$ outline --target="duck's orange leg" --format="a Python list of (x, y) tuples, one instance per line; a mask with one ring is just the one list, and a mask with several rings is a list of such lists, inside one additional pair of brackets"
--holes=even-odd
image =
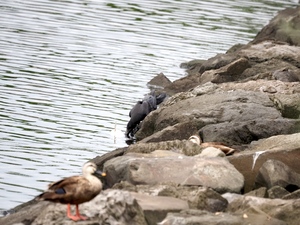
[(81, 218), (77, 216), (77, 213), (76, 215), (72, 215), (71, 210), (71, 206), (69, 203), (67, 206), (67, 217), (74, 221), (77, 221), (81, 219)]
[(76, 216), (82, 220), (86, 220), (89, 218), (81, 215), (80, 214), (78, 204), (76, 204)]

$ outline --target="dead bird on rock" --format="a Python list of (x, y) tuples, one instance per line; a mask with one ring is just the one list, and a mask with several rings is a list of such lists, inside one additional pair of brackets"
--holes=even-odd
[(223, 143), (215, 142), (207, 142), (203, 143), (200, 136), (196, 134), (197, 135), (194, 135), (190, 136), (188, 140), (199, 145), (204, 148), (211, 147), (213, 147), (219, 149), (225, 153), (225, 155), (229, 155), (234, 153), (235, 151), (235, 149), (229, 147), (224, 145)]
[[(78, 205), (91, 200), (101, 192), (102, 188), (102, 184), (100, 180), (93, 174), (97, 173), (101, 176), (106, 176), (106, 174), (97, 170), (96, 164), (92, 162), (88, 162), (84, 164), (82, 171), (84, 175), (80, 176), (72, 176), (61, 180), (56, 182), (49, 185), (48, 190), (36, 197), (36, 199), (62, 203), (63, 204), (67, 204), (67, 217), (75, 221), (88, 219), (87, 217), (80, 215)], [(71, 215), (71, 204), (76, 205), (76, 215)]]
[(140, 126), (139, 127), (140, 122), (144, 120), (144, 119), (151, 111), (156, 110), (158, 105), (163, 102), (163, 101), (166, 97), (166, 94), (164, 93), (157, 95), (156, 95), (154, 90), (149, 94), (148, 94), (144, 97), (142, 101), (138, 101), (134, 107), (130, 110), (129, 115), (130, 119), (127, 125), (126, 133), (125, 134), (127, 138), (134, 138), (134, 134), (139, 130)]

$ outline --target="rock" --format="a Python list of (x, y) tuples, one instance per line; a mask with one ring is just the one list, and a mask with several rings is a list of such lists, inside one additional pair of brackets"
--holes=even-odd
[(193, 130), (200, 130), (200, 135), (204, 142), (222, 142), (229, 146), (241, 144), (247, 144), (254, 140), (268, 137), (279, 134), (287, 134), (298, 129), (300, 129), (296, 121), (283, 118), (267, 95), (260, 92), (255, 92), (238, 90), (234, 91), (219, 91), (212, 93), (188, 98), (169, 105), (169, 100), (160, 108), (146, 117), (140, 130), (137, 132), (136, 137), (139, 141), (148, 136), (147, 142), (158, 140), (157, 136), (148, 137), (153, 134), (166, 128), (172, 126), (172, 136), (165, 136), (164, 140), (168, 137), (173, 140), (183, 138), (182, 134), (185, 130), (177, 130), (176, 124), (194, 124)]
[[(105, 190), (89, 202), (80, 205), (80, 211), (84, 214), (91, 218), (86, 221), (81, 221), (77, 223), (89, 225), (96, 224), (126, 224), (147, 225), (144, 216), (142, 209), (135, 198), (128, 192), (117, 190)], [(40, 212), (40, 215), (36, 218), (32, 224), (33, 225), (45, 224), (50, 225), (61, 225), (74, 224), (74, 222), (70, 220), (66, 217), (66, 205), (58, 204), (50, 204), (47, 208)]]
[(274, 186), (270, 188), (267, 192), (268, 192), (268, 196), (270, 199), (281, 198), (286, 195), (290, 193), (283, 187), (279, 186)]
[(277, 109), (281, 111), (283, 117), (287, 118), (296, 119), (300, 119), (300, 93), (297, 93), (288, 95), (279, 94), (275, 94), (271, 99), (274, 103), (276, 105)]
[(245, 196), (251, 196), (264, 198), (267, 197), (267, 189), (266, 187), (262, 187), (257, 189), (256, 189), (245, 194)]
[[(144, 194), (118, 190), (105, 190), (93, 200), (87, 203), (80, 205), (80, 210), (91, 219), (87, 221), (81, 221), (77, 223), (89, 225), (96, 224), (134, 224), (139, 225), (148, 224), (153, 225), (165, 218), (168, 212), (177, 212), (189, 208), (188, 204), (186, 201), (171, 197), (159, 196), (152, 196)], [(33, 221), (32, 225), (45, 224), (49, 225), (54, 224), (73, 224), (75, 223), (66, 217), (66, 205), (58, 204), (50, 204), (47, 208), (40, 212), (40, 215)]]
[(242, 175), (224, 158), (199, 158), (184, 156), (150, 157), (149, 154), (134, 154), (128, 155), (129, 154), (109, 160), (105, 163), (104, 168), (108, 175), (107, 180), (108, 184), (111, 186), (121, 181), (127, 181), (133, 184), (157, 184), (165, 182), (171, 182), (183, 185), (192, 185), (210, 187), (220, 193), (227, 192), (234, 192), (239, 193), (243, 187), (244, 179)]
[[(143, 210), (147, 223), (147, 224), (151, 225), (155, 225), (160, 221), (165, 218), (168, 212), (178, 212), (185, 209), (188, 209), (189, 207), (186, 201), (170, 197), (160, 196), (153, 196), (137, 193), (131, 193), (131, 194), (137, 201)], [(130, 223), (122, 223), (125, 224), (132, 224)]]
[[(149, 153), (153, 152), (152, 155), (149, 155), (151, 157), (153, 156), (158, 157), (157, 153), (162, 153), (162, 156), (165, 156), (167, 154), (175, 154), (164, 152), (166, 151), (159, 152), (156, 150), (166, 150), (174, 152), (188, 156), (193, 156), (201, 153), (202, 152), (202, 148), (198, 145), (189, 141), (183, 140), (184, 141), (177, 140), (173, 140), (175, 141), (164, 141), (156, 143), (146, 143), (140, 142), (129, 146), (128, 149), (127, 153)], [(143, 155), (146, 157), (148, 155)]]
[[(7, 225), (11, 225), (19, 223), (22, 224), (31, 224), (41, 212), (42, 211), (49, 206), (50, 202), (44, 202), (46, 201), (39, 202), (35, 200), (32, 200), (27, 203), (25, 203), (20, 206), (18, 206), (12, 210), (11, 209), (11, 214), (7, 215), (3, 217), (0, 217), (0, 224)], [(66, 208), (63, 209), (66, 210)]]
[(241, 214), (247, 214), (245, 215), (253, 214), (257, 216), (264, 217), (267, 219), (265, 222), (269, 221), (271, 223), (252, 223), (255, 224), (284, 224), (295, 225), (299, 224), (300, 203), (300, 199), (294, 200), (271, 199), (261, 198), (249, 196), (236, 195), (232, 201), (231, 201), (226, 198), (233, 198), (227, 194), (222, 196), (224, 197), (230, 202), (227, 211), (228, 213)]
[(258, 188), (259, 187), (263, 186), (269, 188), (276, 186), (279, 186), (285, 188), (289, 185), (295, 185), (299, 187), (300, 187), (300, 174), (293, 171), (292, 169), (282, 162), (278, 160), (277, 160), (272, 159), (268, 160), (263, 164), (259, 170), (256, 180), (255, 184)]
[(282, 199), (299, 199), (300, 197), (300, 190), (297, 190), (293, 192), (285, 195), (285, 196), (282, 197)]
[[(296, 82), (292, 83), (288, 83), (276, 80), (264, 80), (260, 79), (254, 81), (252, 80), (244, 82), (231, 82), (219, 84), (215, 84), (216, 87), (224, 91), (228, 91), (239, 90), (249, 91), (260, 92), (268, 94), (282, 94), (283, 96), (287, 95), (288, 96), (292, 94), (300, 93), (300, 87), (299, 83)], [(274, 95), (269, 95), (269, 97), (270, 97)], [(272, 100), (271, 98), (272, 102), (275, 102)]]
[[(257, 63), (260, 63), (275, 59), (280, 60), (288, 61), (291, 65), (295, 66), (295, 68), (299, 68), (298, 66), (300, 57), (299, 53), (300, 49), (300, 47), (296, 46), (291, 46), (285, 43), (280, 43), (272, 41), (265, 41), (255, 44), (249, 45), (245, 48), (241, 49), (237, 54), (241, 57), (245, 57)], [(279, 68), (285, 67), (281, 65), (278, 68), (275, 64), (275, 67), (273, 65), (273, 70), (274, 72), (274, 68), (281, 69)]]
[(162, 73), (160, 73), (150, 80), (147, 84), (149, 86), (159, 87), (163, 88), (171, 84), (172, 82)]
[(207, 82), (218, 83), (228, 82), (233, 81), (239, 80), (239, 76), (248, 68), (250, 67), (250, 66), (247, 59), (245, 58), (240, 58), (236, 60), (227, 65), (215, 70), (209, 70), (204, 72), (201, 76), (199, 80), (200, 83), (203, 84)]
[(244, 188), (246, 193), (254, 189), (255, 187), (255, 181), (258, 171), (261, 167), (263, 163), (270, 159), (278, 160), (284, 163), (297, 173), (300, 173), (299, 162), (298, 157), (299, 159), (300, 137), (300, 132), (295, 134), (285, 135), (279, 135), (253, 142), (244, 151), (234, 155), (226, 157), (245, 178), (245, 186)]
[(298, 74), (296, 74), (293, 70), (286, 67), (283, 68), (275, 71), (274, 71), (272, 75), (276, 80), (279, 80), (285, 82), (293, 82), (300, 81)]
[(300, 11), (299, 7), (295, 8), (289, 8), (281, 11), (271, 20), (267, 26), (266, 26), (260, 31), (252, 42), (253, 43), (257, 43), (262, 41), (263, 40), (272, 39), (274, 40), (286, 42), (292, 45), (296, 45), (299, 46), (300, 44), (299, 23), (300, 25)]
[[(221, 195), (210, 188), (195, 186), (184, 186), (175, 184), (170, 182), (168, 183), (152, 185), (136, 185), (135, 192), (156, 196), (165, 196), (177, 198), (181, 199), (188, 202), (189, 208), (194, 209), (204, 210), (212, 212), (220, 212), (225, 210), (228, 204), (227, 200), (222, 197)], [(122, 182), (121, 182), (125, 189), (128, 190), (133, 190), (126, 182)], [(127, 185), (125, 187), (124, 183)]]
[(206, 211), (192, 210), (186, 210), (179, 213), (168, 213), (167, 217), (162, 221), (157, 224), (162, 225), (190, 225), (194, 224), (201, 225), (217, 225), (221, 224), (228, 225), (243, 225), (243, 218), (240, 216), (231, 215), (227, 213), (210, 213)]

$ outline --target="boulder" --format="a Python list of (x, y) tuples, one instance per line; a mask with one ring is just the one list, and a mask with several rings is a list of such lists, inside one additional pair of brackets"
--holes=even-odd
[(110, 187), (121, 181), (127, 181), (133, 184), (157, 184), (165, 182), (171, 182), (183, 185), (190, 185), (210, 187), (220, 193), (229, 192), (234, 192), (239, 193), (244, 185), (244, 177), (224, 158), (210, 158), (190, 157), (182, 155), (156, 157), (155, 155), (147, 154), (140, 154), (133, 153), (118, 157), (117, 157), (108, 161), (104, 164), (104, 170), (108, 173), (107, 180)]
[(284, 163), (297, 173), (300, 173), (299, 162), (300, 137), (300, 133), (294, 133), (296, 134), (284, 135), (279, 135), (257, 141), (252, 142), (244, 151), (234, 155), (226, 157), (245, 178), (245, 185), (244, 190), (246, 193), (254, 189), (255, 189), (255, 180), (259, 170), (264, 162), (270, 159), (278, 160)]
[(136, 135), (137, 139), (140, 140), (147, 137), (147, 142), (151, 142), (159, 139), (155, 136), (149, 137), (159, 131), (167, 133), (165, 129), (170, 130), (169, 127), (172, 126), (172, 135), (167, 137), (174, 139), (188, 139), (190, 133), (186, 132), (186, 137), (184, 135), (185, 130), (174, 131), (183, 128), (183, 126), (175, 126), (179, 124), (190, 124), (193, 132), (200, 130), (200, 135), (204, 142), (222, 142), (230, 146), (234, 145), (251, 143), (251, 141), (269, 137), (273, 135), (286, 134), (293, 132), (298, 128), (297, 121), (289, 119), (283, 118), (270, 99), (266, 94), (259, 92), (237, 90), (235, 91), (224, 91), (220, 90), (212, 93), (196, 96), (190, 93), (189, 97), (174, 103), (169, 102), (175, 102), (173, 98), (168, 99), (165, 104), (153, 113), (149, 114), (144, 120), (141, 128)]
[(194, 210), (186, 210), (179, 213), (168, 213), (167, 217), (157, 225), (190, 225), (194, 224), (201, 225), (216, 225), (220, 224), (229, 225), (242, 225), (243, 223), (243, 218), (239, 216), (231, 215), (227, 213), (210, 213), (206, 211)]
[(202, 84), (209, 82), (216, 83), (221, 83), (239, 80), (240, 75), (248, 68), (250, 67), (250, 66), (247, 59), (245, 58), (240, 58), (232, 62), (227, 65), (215, 70), (210, 70), (206, 71), (202, 74), (201, 75), (199, 79), (199, 83)]
[(255, 183), (256, 187), (261, 187), (261, 186), (269, 188), (276, 186), (279, 186), (285, 188), (289, 185), (293, 185), (298, 187), (299, 190), (300, 184), (300, 174), (295, 172), (288, 166), (279, 160), (270, 159), (263, 163), (263, 164), (259, 170)]
[(226, 212), (230, 213), (239, 214), (247, 214), (245, 215), (253, 214), (259, 217), (259, 216), (267, 218), (269, 219), (265, 221), (272, 221), (275, 223), (252, 223), (255, 224), (284, 224), (295, 225), (299, 224), (300, 203), (300, 199), (294, 200), (270, 199), (256, 197), (250, 196), (234, 195), (234, 197), (232, 197), (233, 194), (228, 193), (228, 194), (221, 195), (228, 200), (229, 204)]
[(260, 31), (252, 42), (253, 43), (257, 43), (262, 41), (265, 40), (271, 39), (279, 41), (286, 42), (292, 45), (296, 45), (299, 46), (300, 44), (300, 34), (299, 30), (300, 28), (299, 26), (300, 22), (300, 8), (298, 7), (296, 8), (288, 8), (281, 11), (270, 21), (268, 25), (267, 25)]
[[(86, 215), (91, 219), (84, 221), (76, 222), (83, 225), (102, 224), (124, 224), (143, 225), (147, 225), (142, 208), (138, 203), (135, 197), (128, 192), (117, 190), (105, 190), (89, 202), (80, 205), (80, 212)], [(73, 224), (75, 223), (66, 217), (66, 205), (51, 203), (47, 208), (40, 212), (40, 214), (34, 221), (31, 225), (61, 225)]]
[(121, 182), (112, 187), (124, 190), (133, 191), (144, 194), (155, 196), (164, 196), (182, 199), (182, 200), (187, 201), (190, 209), (194, 209), (205, 210), (211, 212), (220, 212), (225, 210), (228, 204), (227, 200), (222, 197), (221, 195), (210, 188), (195, 186), (185, 186), (176, 184), (169, 182), (163, 184), (147, 185), (133, 185), (127, 182)]
[(274, 186), (272, 187), (269, 189), (268, 189), (267, 193), (268, 191), (268, 198), (273, 199), (278, 198), (282, 198), (286, 195), (290, 193), (283, 187), (279, 186)]
[(171, 84), (172, 82), (162, 73), (161, 73), (157, 75), (153, 78), (147, 83), (148, 86), (153, 87), (163, 88)]
[[(188, 204), (186, 201), (171, 197), (161, 196), (152, 196), (144, 194), (138, 193), (130, 193), (133, 197), (133, 198), (137, 200), (138, 203), (141, 207), (143, 211), (148, 225), (155, 225), (160, 221), (165, 218), (168, 212), (178, 212), (182, 210), (187, 209), (189, 208)], [(125, 224), (133, 224), (131, 223), (122, 223)]]

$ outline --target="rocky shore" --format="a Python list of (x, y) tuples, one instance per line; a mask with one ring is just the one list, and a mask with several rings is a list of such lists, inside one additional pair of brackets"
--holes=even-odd
[[(89, 220), (76, 222), (76, 224), (90, 225), (94, 224), (169, 225), (203, 224), (208, 225), (220, 224), (233, 225), (259, 224), (272, 225), (300, 225), (300, 219), (300, 87), (300, 8), (282, 10), (258, 34), (255, 39), (246, 45), (237, 44), (225, 53), (206, 60), (195, 60), (181, 64), (188, 75), (171, 83), (162, 73), (149, 81), (149, 85), (164, 85), (160, 92), (166, 92), (169, 97), (160, 106), (146, 117), (136, 135), (137, 143), (92, 159), (97, 165), (107, 173), (107, 178), (103, 181), (106, 189), (91, 201), (80, 205), (80, 211), (88, 216)], [(37, 201), (32, 200), (9, 211), (0, 221), (2, 225), (19, 224), (46, 225), (75, 224), (65, 216), (65, 205)], [(236, 151), (228, 157), (217, 148), (207, 148), (187, 140), (192, 135), (199, 135), (204, 143), (211, 142), (220, 142)]]

